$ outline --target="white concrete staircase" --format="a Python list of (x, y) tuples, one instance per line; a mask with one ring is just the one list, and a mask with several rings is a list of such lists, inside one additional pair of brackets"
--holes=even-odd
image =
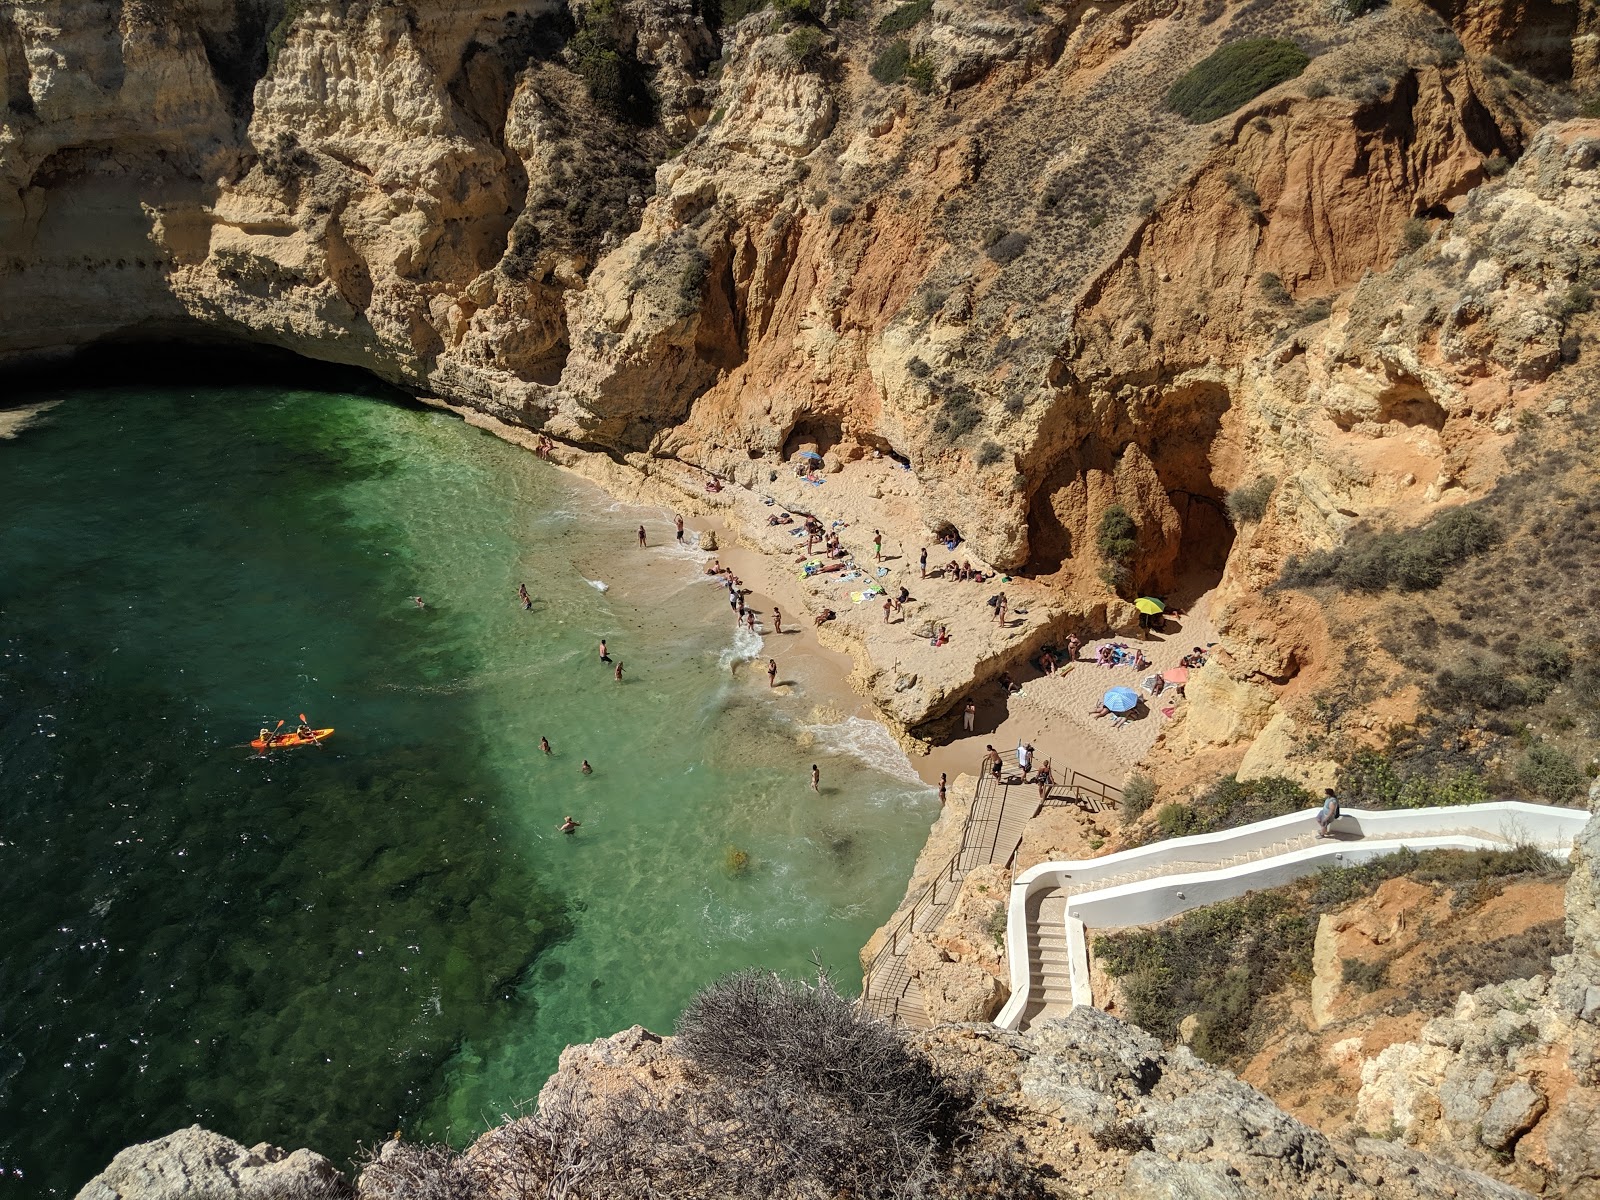
[(1348, 811), (1335, 826), (1333, 838), (1318, 838), (1311, 810), (1216, 833), (1166, 841), (1093, 859), (1046, 863), (1027, 869), (1014, 881), (1008, 907), (1007, 945), (1012, 995), (995, 1023), (1012, 1030), (1093, 1002), (1088, 981), (1087, 927), (1110, 928), (1159, 922), (1184, 911), (1266, 887), (1279, 886), (1327, 866), (1348, 866), (1401, 849), (1504, 849), (1529, 844), (1563, 857), (1589, 818), (1588, 811), (1503, 801), (1486, 804), (1420, 810)]

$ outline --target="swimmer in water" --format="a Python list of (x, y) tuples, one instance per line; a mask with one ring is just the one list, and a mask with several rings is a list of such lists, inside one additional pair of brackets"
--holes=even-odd
[(619, 661), (615, 664), (614, 677), (617, 682), (621, 682), (623, 678), (623, 663)]
[(609, 655), (606, 639), (601, 639), (599, 643), (599, 662), (610, 662), (612, 661)]
[(587, 759), (583, 759), (580, 769), (582, 774), (587, 775), (592, 774), (592, 768)]
[(568, 814), (559, 828), (562, 833), (569, 835), (574, 834), (581, 824), (575, 820)]
[(415, 596), (411, 598), (418, 609), (425, 608), (425, 602), (421, 596)]
[(553, 752), (551, 746), (546, 737), (541, 736), (539, 743), (541, 751), (546, 755), (552, 755)]

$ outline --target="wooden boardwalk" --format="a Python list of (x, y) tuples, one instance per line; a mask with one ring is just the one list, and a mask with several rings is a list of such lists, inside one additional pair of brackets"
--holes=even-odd
[(908, 955), (915, 936), (935, 930), (953, 906), (965, 876), (978, 867), (993, 864), (1010, 865), (1018, 849), (1026, 823), (1047, 804), (1077, 804), (1095, 811), (1117, 804), (1121, 791), (1075, 771), (1041, 798), (1037, 784), (1023, 781), (1013, 751), (1002, 754), (1002, 771), (998, 783), (989, 772), (980, 772), (974, 799), (957, 851), (889, 931), (885, 943), (864, 975), (861, 1002), (865, 1010), (894, 1024), (912, 1028), (926, 1028), (930, 1025), (922, 993), (909, 968)]

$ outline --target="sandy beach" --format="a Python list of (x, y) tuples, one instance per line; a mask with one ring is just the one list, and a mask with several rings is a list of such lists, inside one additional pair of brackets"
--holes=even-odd
[[(764, 640), (760, 659), (734, 667), (746, 686), (767, 693), (766, 657), (779, 663), (777, 695), (807, 706), (803, 718), (816, 725), (856, 717), (882, 722), (906, 748), (915, 769), (929, 784), (975, 769), (990, 743), (1003, 751), (1031, 743), (1039, 761), (1050, 760), (1058, 780), (1075, 771), (1118, 787), (1186, 702), (1176, 688), (1143, 700), (1125, 722), (1092, 715), (1109, 687), (1141, 688), (1141, 681), (1177, 667), (1185, 654), (1215, 642), (1206, 592), (1156, 633), (1105, 635), (1102, 613), (1075, 614), (1060, 593), (1036, 581), (999, 575), (977, 584), (933, 575), (955, 561), (989, 571), (963, 544), (946, 551), (920, 523), (912, 474), (891, 458), (867, 458), (825, 475), (800, 476), (791, 464), (773, 464), (766, 488), (725, 483), (719, 492), (707, 491), (705, 473), (673, 460), (654, 460), (650, 474), (558, 443), (549, 458), (628, 502), (662, 511), (668, 529), (673, 513), (683, 514), (690, 543), (714, 534), (713, 558), (741, 578)], [(868, 681), (887, 668), (914, 678), (938, 677), (951, 713), (932, 742), (910, 738), (898, 718), (868, 697)], [(807, 555), (803, 521), (808, 513), (836, 532), (849, 555), (847, 570), (804, 577), (803, 564), (822, 554)], [(1042, 674), (1030, 649), (1042, 644), (1062, 645), (1070, 632), (1080, 637), (1079, 661)], [(1107, 641), (1143, 651), (1149, 668), (1096, 666), (1095, 653)], [(455, 410), (472, 423), (533, 450), (539, 435), (471, 411)], [(896, 594), (903, 585), (911, 594), (902, 615), (886, 621), (880, 596), (855, 597), (870, 587)], [(1003, 626), (985, 601), (998, 590), (1006, 592), (1011, 609)], [(958, 713), (969, 696), (978, 708), (972, 732), (963, 731)], [(951, 635), (947, 645), (932, 647), (927, 633), (943, 624)], [(1006, 696), (995, 679), (1007, 671), (1021, 688)], [(819, 628), (814, 617), (828, 608), (837, 615)], [(773, 632), (773, 609), (782, 612), (782, 634)], [(926, 547), (930, 578), (922, 577), (920, 555)], [(881, 535), (882, 559), (874, 556), (874, 533)], [(769, 524), (789, 512), (793, 524)]]

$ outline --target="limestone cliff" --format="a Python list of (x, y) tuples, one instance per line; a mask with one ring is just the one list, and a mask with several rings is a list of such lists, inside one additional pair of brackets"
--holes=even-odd
[[(1305, 605), (1245, 603), (1290, 553), (1333, 542), (1359, 517), (1411, 520), (1492, 485), (1504, 423), (1567, 361), (1574, 320), (1544, 311), (1594, 249), (1590, 126), (1539, 127), (1595, 82), (1593, 10), (1579, 4), (1396, 3), (1351, 22), (1320, 1), (1133, 0), (1012, 7), (948, 0), (902, 15), (890, 4), (790, 6), (787, 18), (685, 0), (442, 4), (441, 0), (186, 0), (175, 8), (123, 0), (19, 1), (0, 12), (0, 358), (59, 353), (106, 336), (217, 332), (365, 368), (391, 381), (623, 459), (644, 473), (678, 459), (753, 485), (801, 442), (844, 460), (876, 447), (911, 462), (908, 504), (928, 529), (957, 528), (981, 560), (1047, 581), (1086, 622), (1124, 619), (1093, 543), (1099, 514), (1120, 503), (1139, 527), (1127, 589), (1159, 590), (1221, 574), (1222, 629), (1250, 651), (1228, 669), (1241, 720), (1179, 733), (1176, 752), (1250, 739), (1282, 705), (1284, 682), (1319, 664)], [(1288, 36), (1314, 52), (1307, 72), (1208, 124), (1190, 124), (1157, 100), (1182, 71), (1223, 42)], [(866, 673), (897, 722), (914, 727), (945, 712), (958, 687), (891, 695), (887, 662)], [(1230, 520), (1222, 497), (1268, 473), (1284, 481), (1258, 525)], [(1470, 291), (1470, 305), (1422, 294), (1422, 283)]]
[[(1199, 1061), (1184, 1048), (1164, 1052), (1155, 1040), (1095, 1010), (1082, 1010), (1023, 1035), (983, 1026), (946, 1026), (917, 1039), (937, 1071), (957, 1073), (982, 1099), (991, 1126), (978, 1139), (1001, 1149), (1034, 1181), (1022, 1192), (993, 1179), (974, 1180), (968, 1195), (1104, 1196), (1117, 1198), (1282, 1196), (1430, 1200), (1511, 1200), (1526, 1193), (1384, 1141), (1336, 1142), (1293, 1120), (1248, 1085)], [(585, 1172), (584, 1144), (592, 1134), (580, 1121), (551, 1142), (531, 1116), (490, 1131), (458, 1158), (440, 1150), (387, 1142), (356, 1182), (361, 1200), (393, 1200), (416, 1195), (507, 1197), (544, 1193), (551, 1167), (559, 1164), (552, 1193), (577, 1197), (639, 1194), (662, 1174), (612, 1182)], [(569, 1048), (540, 1097), (541, 1112), (598, 1112), (610, 1096), (628, 1095), (649, 1114), (696, 1108), (712, 1082), (677, 1054), (672, 1043), (638, 1027), (588, 1045)], [(204, 1193), (189, 1188), (173, 1157), (193, 1131), (128, 1151), (80, 1194), (80, 1200), (234, 1200), (263, 1194), (245, 1171), (232, 1181), (212, 1171)], [(223, 1159), (280, 1161), (278, 1182), (290, 1188), (298, 1170), (305, 1195), (338, 1195), (312, 1154), (251, 1150), (205, 1134), (224, 1148)], [(775, 1194), (711, 1190), (716, 1175), (708, 1162), (687, 1160), (670, 1174), (674, 1196)], [(912, 1180), (899, 1180), (882, 1195), (922, 1195)], [(660, 1146), (639, 1146), (640, 1164), (658, 1157)], [(798, 1179), (784, 1195), (813, 1195)]]
[(1537, 1193), (1579, 1199), (1600, 1196), (1600, 1155), (1589, 1133), (1600, 1119), (1600, 910), (1596, 887), (1600, 869), (1600, 823), (1590, 821), (1575, 848), (1566, 901), (1566, 921), (1573, 953), (1554, 959), (1550, 973), (1489, 986), (1461, 995), (1451, 1015), (1427, 1021), (1418, 1040), (1394, 1044), (1363, 1064), (1356, 1117), (1368, 1130), (1392, 1131), (1400, 1140), (1442, 1159), (1479, 1168)]

